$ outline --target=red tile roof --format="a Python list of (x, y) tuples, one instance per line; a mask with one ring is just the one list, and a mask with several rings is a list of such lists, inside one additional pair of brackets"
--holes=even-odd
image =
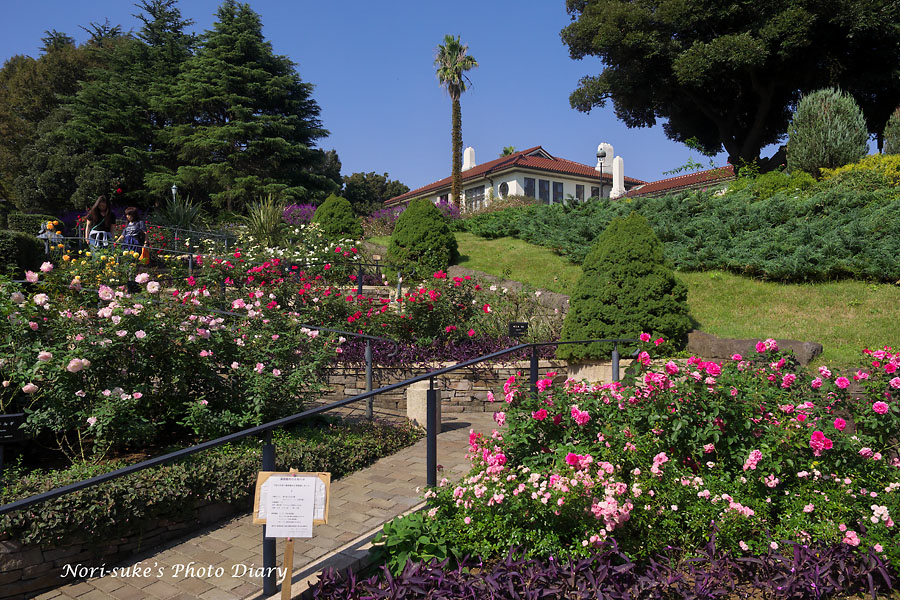
[[(463, 182), (487, 176), (491, 174), (515, 168), (523, 168), (572, 175), (600, 180), (600, 173), (593, 167), (565, 159), (550, 156), (541, 146), (537, 146), (478, 165), (462, 172), (461, 177)], [(451, 188), (451, 177), (447, 177), (440, 180), (408, 192), (385, 201), (385, 205), (392, 205), (423, 196), (432, 194), (443, 188)], [(646, 182), (634, 178), (624, 177), (626, 188), (637, 186)], [(604, 172), (601, 179), (605, 182), (611, 181), (612, 177), (611, 173)]]
[(635, 197), (647, 195), (660, 195), (673, 192), (678, 190), (702, 187), (729, 180), (735, 176), (733, 165), (729, 165), (704, 171), (699, 171), (648, 183), (642, 186), (633, 188), (625, 193), (626, 197)]

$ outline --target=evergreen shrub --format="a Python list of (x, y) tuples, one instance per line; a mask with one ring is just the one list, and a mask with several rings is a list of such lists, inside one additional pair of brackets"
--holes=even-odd
[(457, 261), (459, 256), (456, 238), (450, 230), (444, 217), (436, 206), (427, 199), (412, 200), (408, 207), (399, 217), (390, 240), (387, 257), (389, 263), (396, 265), (414, 265), (420, 278), (446, 268)]
[(804, 96), (798, 105), (788, 129), (787, 163), (789, 171), (802, 170), (817, 176), (821, 168), (836, 168), (861, 159), (868, 152), (868, 132), (862, 111), (851, 95), (835, 89), (822, 89)]
[(886, 124), (883, 134), (883, 154), (900, 154), (900, 106), (890, 116)]
[[(835, 169), (822, 169), (822, 176), (823, 180), (834, 180), (841, 183), (851, 183), (846, 176), (853, 174), (876, 174), (873, 183), (881, 183), (881, 187), (900, 186), (900, 154), (873, 154), (865, 157), (861, 160)], [(858, 189), (859, 185), (852, 185)]]
[[(633, 211), (628, 217), (615, 219), (599, 237), (584, 261), (583, 273), (578, 282), (562, 330), (561, 340), (608, 338), (637, 338), (643, 331), (664, 338), (677, 350), (684, 348), (692, 323), (687, 304), (687, 288), (674, 277), (674, 271), (665, 264), (662, 244), (645, 218)], [(593, 343), (589, 345), (562, 345), (557, 351), (557, 358), (569, 360), (608, 358), (614, 346), (610, 343)]]
[(26, 270), (36, 271), (43, 261), (45, 256), (43, 242), (33, 235), (17, 231), (5, 230), (0, 230), (0, 272), (16, 278), (23, 277)]
[(333, 239), (345, 239), (349, 238), (357, 240), (363, 238), (363, 229), (361, 224), (348, 200), (332, 193), (315, 211), (312, 222), (318, 224), (326, 237)]
[(58, 221), (62, 227), (62, 221), (57, 217), (51, 215), (41, 214), (28, 214), (20, 212), (12, 212), (7, 215), (7, 228), (13, 231), (17, 231), (34, 236), (41, 232), (48, 222)]

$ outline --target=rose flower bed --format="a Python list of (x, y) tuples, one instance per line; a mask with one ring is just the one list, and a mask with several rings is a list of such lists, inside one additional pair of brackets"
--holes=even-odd
[[(779, 354), (773, 340), (766, 340), (753, 358), (736, 355), (722, 364), (693, 358), (652, 370), (649, 353), (641, 352), (630, 380), (603, 385), (540, 379), (537, 396), (529, 393), (522, 378), (512, 377), (497, 396), (499, 429), (490, 436), (470, 435), (471, 472), (458, 483), (445, 480), (427, 494), (430, 510), (385, 526), (379, 551), (394, 575), (353, 585), (328, 575), (318, 596), (326, 599), (331, 588), (352, 596), (372, 589), (462, 577), (469, 587), (476, 585), (445, 563), (422, 565), (430, 559), (481, 557), (479, 579), (492, 579), (510, 552), (524, 559), (543, 586), (578, 572), (582, 586), (573, 580), (559, 588), (591, 590), (590, 581), (604, 580), (598, 569), (624, 568), (632, 582), (618, 582), (633, 593), (657, 595), (681, 576), (700, 597), (712, 597), (715, 589), (793, 590), (794, 598), (890, 588), (900, 569), (900, 537), (894, 519), (900, 512), (900, 459), (897, 452), (900, 427), (900, 352), (865, 350), (869, 364), (853, 376), (867, 391), (861, 398), (849, 394), (850, 380), (823, 367), (810, 376), (798, 370), (791, 358)], [(513, 577), (510, 585), (534, 589)], [(695, 586), (712, 586), (701, 594)], [(547, 580), (554, 563), (558, 572)]]

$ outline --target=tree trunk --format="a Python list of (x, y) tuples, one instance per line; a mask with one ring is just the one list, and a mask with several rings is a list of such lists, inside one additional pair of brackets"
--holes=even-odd
[(461, 109), (459, 97), (452, 98), (452, 169), (451, 198), (453, 202), (458, 208), (460, 204), (461, 186), (462, 150), (461, 123)]

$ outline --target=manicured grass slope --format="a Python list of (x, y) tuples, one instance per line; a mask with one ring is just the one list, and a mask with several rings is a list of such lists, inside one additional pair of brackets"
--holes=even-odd
[[(900, 323), (893, 314), (900, 301), (900, 288), (890, 285), (848, 281), (814, 284), (783, 284), (759, 281), (723, 272), (677, 273), (689, 290), (688, 300), (691, 312), (702, 330), (718, 336), (744, 338), (783, 338), (818, 342), (824, 345), (824, 353), (817, 363), (848, 367), (862, 365), (860, 351), (863, 347), (879, 347), (900, 342)], [(535, 287), (570, 294), (581, 269), (549, 250), (513, 238), (483, 239), (467, 233), (457, 233), (462, 266), (517, 280)]]

